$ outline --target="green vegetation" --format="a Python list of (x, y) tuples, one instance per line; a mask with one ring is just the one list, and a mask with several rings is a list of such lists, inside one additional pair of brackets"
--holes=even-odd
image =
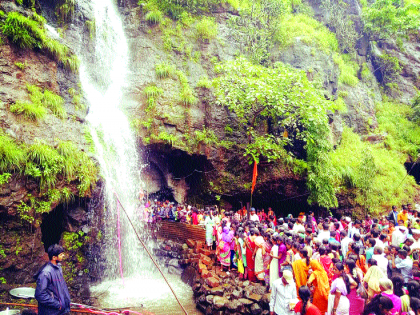
[(338, 43), (335, 34), (331, 32), (321, 23), (309, 16), (302, 14), (293, 15), (289, 14), (282, 19), (275, 36), (275, 40), (283, 47), (287, 47), (293, 44), (297, 37), (303, 42), (309, 45), (315, 46), (326, 53), (337, 52), (338, 50)]
[(396, 57), (384, 53), (384, 54), (380, 55), (377, 60), (379, 65), (378, 69), (376, 70), (381, 73), (382, 77), (382, 82), (385, 84), (389, 83), (393, 83), (393, 80), (401, 73), (402, 69), (402, 68), (399, 61)]
[(181, 84), (180, 100), (183, 105), (188, 106), (194, 105), (198, 100), (195, 95), (193, 90), (191, 88), (185, 75), (182, 71), (178, 70), (177, 69), (176, 74)]
[(54, 0), (55, 6), (55, 12), (58, 19), (60, 23), (70, 22), (72, 19), (74, 15), (76, 0)]
[(93, 39), (96, 35), (96, 24), (95, 20), (86, 20), (85, 24), (87, 28), (89, 33), (90, 39)]
[(205, 77), (201, 77), (199, 81), (197, 83), (197, 87), (201, 88), (210, 89), (211, 87), (211, 82), (208, 78), (207, 76), (203, 76)]
[(3, 185), (8, 183), (11, 176), (11, 174), (9, 173), (4, 173), (0, 174), (0, 185)]
[(156, 64), (155, 66), (155, 70), (156, 76), (160, 79), (164, 79), (169, 77), (173, 74), (174, 70), (174, 67), (170, 65), (165, 63), (160, 63), (162, 64)]
[(388, 149), (381, 144), (376, 145), (361, 141), (360, 136), (352, 132), (349, 128), (345, 128), (343, 132), (341, 142), (337, 149), (331, 153), (334, 168), (337, 172), (337, 187), (346, 193), (351, 193), (355, 195), (353, 206), (367, 208), (377, 214), (381, 213), (384, 207), (389, 207), (389, 205), (406, 203), (410, 200), (415, 188), (415, 182), (413, 177), (409, 176), (405, 179), (406, 171), (404, 167), (405, 156), (392, 149)]
[(162, 22), (164, 17), (163, 13), (159, 10), (158, 9), (154, 9), (150, 11), (145, 15), (145, 20), (151, 24), (158, 24)]
[(410, 2), (405, 3), (404, 1), (398, 0), (395, 1), (391, 0), (377, 0), (363, 7), (363, 16), (365, 31), (370, 35), (373, 40), (392, 38), (396, 38), (409, 35), (412, 32), (416, 32), (420, 26), (420, 7), (418, 3)]
[(26, 59), (24, 63), (20, 62), (15, 62), (15, 64), (20, 70), (24, 70), (26, 68), (27, 64)]
[(163, 93), (163, 89), (159, 88), (154, 85), (149, 85), (151, 86), (147, 86), (144, 90), (144, 93), (147, 99), (147, 107), (145, 111), (148, 112), (149, 112), (155, 109), (156, 101), (159, 96)]
[(217, 26), (213, 18), (204, 17), (195, 25), (195, 29), (197, 38), (198, 38), (204, 42), (208, 42), (216, 37), (217, 33)]
[(269, 64), (270, 49), (275, 41), (276, 36), (276, 32), (282, 28), (279, 24), (284, 17), (280, 18), (288, 9), (287, 4), (280, 0), (261, 0), (251, 2), (242, 0), (240, 4), (235, 4), (236, 7), (240, 6), (240, 15), (230, 17), (230, 25), (234, 31), (233, 35), (237, 42), (241, 43), (241, 52), (249, 57), (252, 62), (256, 64)]
[(0, 170), (3, 174), (4, 178), (8, 180), (13, 173), (17, 173), (24, 176), (34, 179), (39, 183), (39, 191), (40, 197), (27, 196), (29, 200), (21, 203), (17, 210), (21, 218), (29, 222), (33, 222), (36, 217), (36, 213), (41, 213), (50, 211), (52, 204), (60, 202), (69, 203), (73, 198), (73, 192), (65, 187), (58, 190), (55, 188), (57, 183), (61, 181), (71, 182), (77, 184), (78, 190), (78, 195), (82, 197), (88, 195), (96, 183), (97, 169), (94, 163), (84, 152), (80, 151), (70, 142), (60, 142), (56, 148), (40, 142), (37, 142), (29, 146), (18, 143), (11, 138), (1, 133), (0, 134)]
[(356, 86), (359, 82), (358, 76), (357, 75), (359, 67), (357, 63), (351, 60), (351, 56), (349, 55), (341, 55), (337, 53), (333, 55), (333, 57), (334, 63), (338, 65), (339, 69), (340, 69), (339, 84), (345, 84), (351, 86)]
[(70, 251), (79, 249), (80, 248), (84, 245), (85, 239), (89, 237), (87, 236), (86, 236), (84, 232), (80, 231), (78, 233), (70, 232), (64, 232), (63, 235), (63, 244), (66, 249)]
[(46, 116), (47, 113), (45, 108), (41, 105), (28, 102), (16, 101), (16, 103), (10, 106), (10, 111), (13, 113), (17, 115), (22, 115), (25, 119), (33, 121), (38, 121), (42, 119)]
[(350, 53), (354, 52), (356, 43), (360, 36), (356, 31), (354, 23), (351, 17), (352, 16), (348, 14), (348, 10), (350, 5), (344, 1), (336, 0), (322, 0), (322, 7), (327, 13), (323, 16), (326, 20), (325, 22), (329, 27), (330, 29), (334, 29), (337, 40), (339, 44), (340, 51)]
[(62, 44), (57, 41), (47, 37), (46, 32), (44, 27), (45, 19), (35, 13), (30, 17), (28, 18), (17, 12), (9, 12), (1, 28), (2, 33), (10, 39), (15, 44), (21, 48), (26, 49), (45, 49), (48, 54), (55, 60), (63, 65), (63, 67), (72, 71), (77, 71), (79, 64), (77, 57), (70, 52), (67, 46)]
[[(308, 80), (305, 73), (291, 68), (281, 63), (277, 63), (273, 69), (253, 65), (242, 57), (233, 61), (225, 63), (217, 67), (218, 77), (214, 80), (215, 94), (219, 105), (228, 107), (230, 111), (235, 112), (237, 119), (236, 124), (248, 134), (249, 142), (243, 149), (243, 153), (249, 157), (249, 162), (258, 161), (262, 158), (274, 161), (286, 158), (289, 154), (283, 147), (290, 142), (289, 138), (304, 140), (307, 154), (308, 179), (307, 184), (311, 194), (308, 200), (325, 207), (333, 207), (337, 205), (333, 184), (334, 176), (331, 171), (331, 161), (329, 157), (331, 146), (329, 139), (329, 130), (326, 111), (334, 105), (325, 99), (320, 91), (316, 90)], [(256, 127), (268, 119), (278, 122), (273, 128), (279, 130), (288, 130), (289, 137), (272, 134), (261, 134), (256, 131)]]
[(38, 121), (44, 118), (47, 113), (46, 109), (50, 109), (54, 115), (61, 119), (68, 117), (64, 108), (64, 100), (58, 95), (46, 89), (42, 93), (40, 88), (36, 86), (32, 85), (27, 85), (31, 102), (16, 101), (16, 103), (10, 106), (10, 111), (17, 115), (22, 115), (26, 119), (34, 121)]
[(183, 15), (188, 12), (195, 14), (203, 13), (212, 11), (220, 5), (220, 1), (212, 0), (179, 0), (175, 1), (171, 0), (139, 0), (138, 5), (144, 5), (147, 11), (159, 10), (159, 11), (175, 20), (180, 19)]

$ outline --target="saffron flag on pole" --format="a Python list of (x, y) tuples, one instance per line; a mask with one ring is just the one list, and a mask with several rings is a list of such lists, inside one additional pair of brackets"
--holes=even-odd
[(256, 183), (257, 175), (258, 175), (257, 168), (257, 163), (254, 159), (254, 163), (253, 174), (252, 183), (251, 194), (253, 194)]

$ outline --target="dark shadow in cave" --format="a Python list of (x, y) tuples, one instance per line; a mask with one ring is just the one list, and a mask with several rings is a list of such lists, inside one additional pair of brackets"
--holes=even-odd
[(411, 174), (415, 179), (417, 184), (420, 184), (420, 167), (419, 163), (406, 162), (405, 164), (404, 162), (405, 169), (406, 167), (407, 172), (410, 172), (410, 176)]
[(47, 252), (49, 246), (53, 244), (58, 244), (60, 240), (61, 236), (64, 231), (64, 210), (63, 205), (59, 204), (55, 209), (48, 213), (43, 214), (41, 226), (41, 231), (42, 235), (41, 240), (43, 242), (45, 251)]

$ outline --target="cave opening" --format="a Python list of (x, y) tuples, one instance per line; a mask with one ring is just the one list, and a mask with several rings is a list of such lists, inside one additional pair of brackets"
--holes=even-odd
[(409, 162), (405, 162), (404, 165), (408, 173), (414, 177), (416, 181), (417, 184), (420, 184), (420, 165), (417, 163)]
[(48, 247), (54, 244), (58, 244), (61, 238), (61, 236), (64, 231), (64, 206), (60, 204), (53, 210), (48, 213), (44, 213), (42, 219), (41, 227), (41, 231), (42, 235), (41, 240), (43, 242), (44, 248), (47, 253)]

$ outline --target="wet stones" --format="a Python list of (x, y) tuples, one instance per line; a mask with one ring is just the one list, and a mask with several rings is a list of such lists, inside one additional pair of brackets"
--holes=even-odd
[(155, 252), (161, 262), (168, 268), (167, 271), (174, 274), (181, 274), (181, 279), (186, 283), (191, 285), (196, 306), (205, 314), (209, 314), (238, 315), (243, 314), (264, 315), (269, 314), (269, 309), (270, 293), (267, 293), (267, 287), (260, 284), (241, 280), (236, 272), (228, 272), (222, 271), (220, 266), (215, 265), (214, 253), (204, 248), (204, 243), (199, 241), (187, 240), (183, 245), (172, 241), (164, 241)]

